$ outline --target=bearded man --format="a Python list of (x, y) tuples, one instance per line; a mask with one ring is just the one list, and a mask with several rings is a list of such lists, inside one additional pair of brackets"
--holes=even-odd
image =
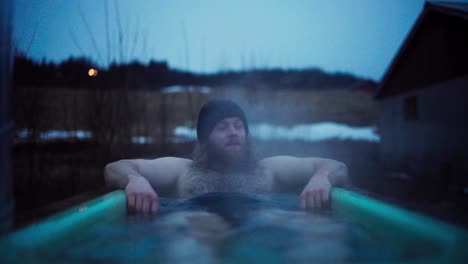
[(129, 211), (146, 213), (159, 211), (159, 196), (167, 196), (189, 198), (205, 193), (216, 192), (265, 193), (280, 192), (300, 192), (300, 206), (305, 209), (319, 208), (328, 205), (331, 187), (345, 185), (348, 180), (346, 165), (334, 160), (314, 157), (300, 158), (285, 156), (279, 156), (262, 159), (258, 159), (253, 150), (249, 136), (249, 129), (247, 119), (243, 110), (234, 101), (217, 99), (207, 102), (200, 111), (197, 124), (197, 141), (192, 160), (174, 157), (164, 157), (151, 160), (138, 159), (122, 160), (108, 164), (105, 168), (105, 180), (109, 186), (125, 189)]

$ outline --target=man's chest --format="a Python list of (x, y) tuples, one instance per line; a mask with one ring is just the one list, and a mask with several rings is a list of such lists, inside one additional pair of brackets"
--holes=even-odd
[(262, 169), (258, 169), (251, 173), (237, 173), (223, 174), (211, 171), (203, 171), (195, 169), (190, 169), (180, 180), (178, 186), (178, 193), (180, 197), (192, 197), (201, 194), (211, 192), (233, 192), (256, 193), (267, 193), (271, 192), (272, 186), (272, 175), (268, 170)]

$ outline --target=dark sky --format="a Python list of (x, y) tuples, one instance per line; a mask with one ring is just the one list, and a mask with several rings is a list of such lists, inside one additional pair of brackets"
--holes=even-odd
[(241, 0), (170, 0), (149, 1), (138, 0), (102, 1), (90, 0), (15, 0), (14, 37), (18, 49), (35, 58), (59, 62), (71, 56), (86, 56), (105, 67), (110, 61), (121, 62), (136, 60), (146, 62), (152, 59), (165, 60), (173, 67), (200, 72), (211, 72), (229, 69), (247, 69), (265, 67), (299, 68), (308, 67), (319, 67), (327, 71), (342, 71), (376, 79), (380, 79), (425, 5), (423, 0), (338, 0), (328, 1), (312, 0), (270, 1), (258, 0), (253, 1)]

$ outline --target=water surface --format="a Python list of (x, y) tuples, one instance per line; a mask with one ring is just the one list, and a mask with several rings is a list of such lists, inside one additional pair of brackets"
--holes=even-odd
[(209, 193), (190, 199), (177, 199), (161, 198), (161, 211), (157, 214), (139, 215), (131, 215), (111, 222), (103, 221), (86, 229), (61, 249), (50, 252), (42, 252), (39, 257), (55, 262), (80, 263), (186, 263), (190, 262), (205, 263), (240, 263), (250, 262), (289, 263), (321, 263), (325, 262), (342, 263), (409, 260), (420, 257), (421, 252), (408, 249), (403, 249), (386, 241), (380, 240), (348, 219), (335, 217), (328, 208), (315, 212), (305, 212), (299, 208), (299, 197), (295, 195), (255, 195), (235, 193)]

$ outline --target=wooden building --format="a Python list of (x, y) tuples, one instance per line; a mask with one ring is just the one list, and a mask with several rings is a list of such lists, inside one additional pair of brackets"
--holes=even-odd
[(423, 10), (384, 76), (375, 95), (380, 103), (380, 119), (379, 130), (381, 134), (381, 160), (388, 170), (404, 171), (418, 179), (431, 180), (465, 188), (468, 184), (468, 4), (457, 3), (427, 2)]

